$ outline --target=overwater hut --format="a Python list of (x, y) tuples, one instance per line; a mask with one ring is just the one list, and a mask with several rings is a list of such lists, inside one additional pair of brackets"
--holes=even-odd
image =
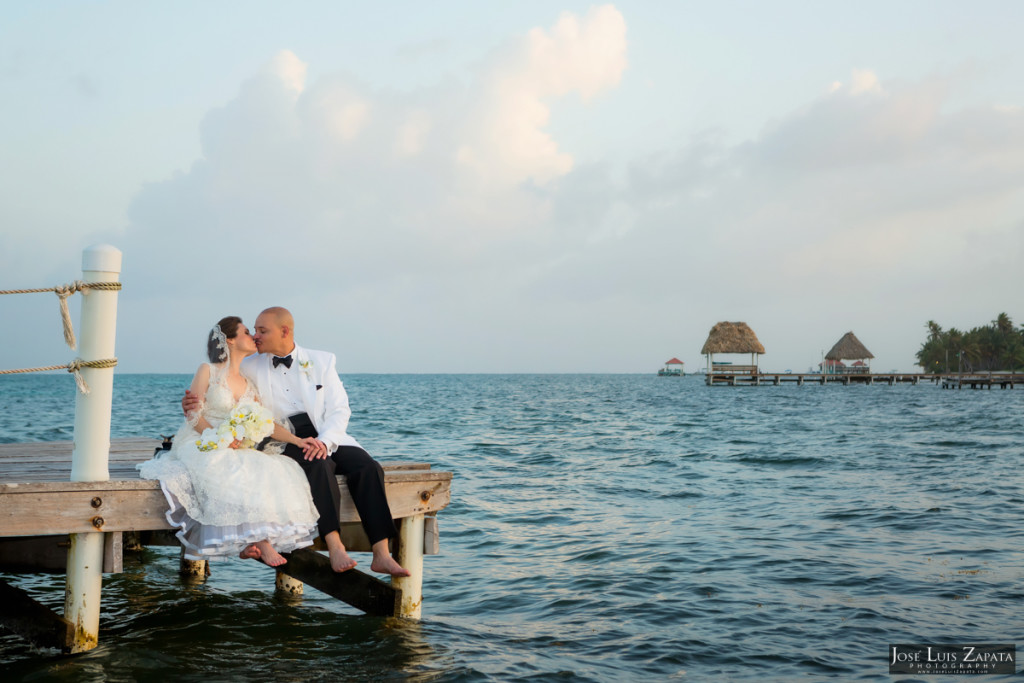
[(840, 361), (833, 359), (827, 359), (818, 364), (818, 373), (831, 374), (843, 374), (846, 369), (846, 365)]
[(674, 357), (667, 361), (662, 369), (658, 373), (659, 376), (684, 376), (684, 362)]
[[(765, 349), (756, 336), (752, 329), (744, 322), (720, 322), (713, 326), (701, 351), (707, 358), (707, 371), (710, 373), (721, 370), (730, 370), (753, 374), (757, 372), (757, 356), (765, 353)], [(720, 363), (717, 368), (713, 358), (715, 354), (749, 354), (751, 359), (749, 366), (735, 366), (731, 363)]]
[(826, 361), (836, 361), (849, 360), (858, 361), (849, 367), (844, 367), (841, 362), (838, 366), (826, 366), (823, 370), (827, 372), (841, 372), (862, 374), (871, 372), (869, 362), (874, 356), (851, 331), (845, 334), (832, 348), (825, 356)]

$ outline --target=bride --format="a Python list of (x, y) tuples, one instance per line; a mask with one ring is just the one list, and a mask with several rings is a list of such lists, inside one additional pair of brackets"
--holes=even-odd
[[(241, 360), (257, 351), (252, 337), (239, 317), (229, 316), (220, 320), (208, 336), (208, 362), (200, 366), (193, 379), (190, 391), (204, 398), (198, 410), (190, 414), (174, 438), (171, 450), (137, 466), (143, 479), (159, 480), (170, 507), (166, 519), (176, 527), (187, 559), (201, 560), (238, 554), (242, 558), (259, 560), (276, 567), (287, 562), (278, 551), (286, 552), (311, 545), (317, 534), (317, 516), (307, 480), (300, 466), (287, 456), (248, 448), (238, 437), (229, 436), (218, 445), (206, 439), (218, 429), (223, 433), (233, 415), (244, 405), (260, 402), (255, 388), (240, 372)], [(268, 424), (266, 430), (273, 440), (304, 447), (309, 444), (275, 423), (271, 434)]]

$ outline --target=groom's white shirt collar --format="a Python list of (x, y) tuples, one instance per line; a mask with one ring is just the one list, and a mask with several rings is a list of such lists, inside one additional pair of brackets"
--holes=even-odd
[(292, 356), (294, 357), (299, 347), (293, 343), (292, 350), (285, 354), (278, 355), (274, 354), (268, 354), (272, 357), (276, 357), (283, 358), (288, 356)]

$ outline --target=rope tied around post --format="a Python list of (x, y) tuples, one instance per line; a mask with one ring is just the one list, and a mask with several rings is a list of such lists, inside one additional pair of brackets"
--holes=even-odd
[[(55, 292), (58, 297), (63, 327), (64, 339), (70, 349), (76, 350), (76, 341), (67, 302), (69, 296), (79, 291), (87, 293), (92, 290), (120, 291), (123, 285), (119, 282), (85, 282), (77, 280), (69, 284), (46, 288), (5, 290), (0, 290), (0, 295)], [(0, 370), (0, 375), (39, 372), (66, 369), (74, 375), (77, 387), (82, 394), (89, 394), (90, 390), (80, 372), (83, 367), (98, 369), (111, 368), (117, 366), (117, 358), (112, 358), (88, 361), (78, 358), (67, 364), (12, 370)]]
[(81, 367), (88, 367), (96, 369), (112, 368), (117, 365), (117, 358), (89, 361), (82, 361), (79, 357), (67, 365), (68, 372), (73, 373), (77, 385), (79, 390), (82, 394), (87, 394), (91, 392), (80, 372)]
[[(76, 341), (67, 303), (67, 299), (70, 295), (80, 291), (86, 291), (90, 289), (112, 291), (120, 291), (123, 285), (119, 282), (101, 282), (87, 283), (77, 280), (70, 284), (47, 288), (4, 290), (0, 290), (0, 295), (55, 292), (58, 297), (65, 341), (71, 350), (76, 350)], [(56, 366), (60, 368), (68, 366)]]
[(67, 364), (32, 368), (8, 370), (0, 370), (0, 375), (43, 372), (65, 369), (70, 373), (74, 373), (76, 384), (81, 394), (89, 394), (90, 390), (80, 372), (81, 368), (86, 367), (96, 369), (112, 368), (117, 366), (118, 362), (116, 358), (103, 359), (91, 361), (84, 361), (79, 358)]

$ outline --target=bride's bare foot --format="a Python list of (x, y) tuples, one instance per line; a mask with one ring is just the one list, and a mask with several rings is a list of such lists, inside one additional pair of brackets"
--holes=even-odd
[(371, 566), (371, 570), (380, 573), (389, 574), (394, 577), (406, 577), (411, 575), (409, 571), (404, 568), (388, 554), (379, 554), (375, 552)]
[(259, 560), (261, 557), (261, 551), (254, 543), (245, 548), (239, 553), (239, 557), (243, 559), (250, 559)]
[(277, 567), (284, 564), (288, 561), (277, 552), (266, 539), (257, 543), (256, 545), (261, 555), (261, 561), (272, 567)]

